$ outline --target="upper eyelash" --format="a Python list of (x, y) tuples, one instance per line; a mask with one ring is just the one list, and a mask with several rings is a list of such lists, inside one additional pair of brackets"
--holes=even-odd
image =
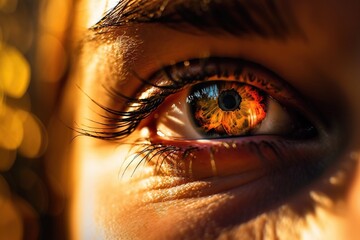
[(147, 99), (138, 99), (129, 97), (122, 94), (118, 92), (114, 89), (105, 87), (109, 95), (116, 95), (119, 99), (119, 97), (126, 101), (126, 107), (125, 109), (129, 108), (132, 104), (136, 104), (138, 106), (137, 110), (129, 111), (115, 110), (105, 106), (99, 103), (93, 99), (89, 96), (90, 100), (106, 112), (109, 116), (99, 114), (104, 120), (104, 122), (99, 122), (92, 120), (88, 120), (100, 126), (99, 127), (89, 126), (83, 126), (74, 130), (81, 135), (82, 135), (105, 140), (117, 140), (122, 139), (131, 134), (136, 128), (142, 119), (143, 120), (145, 118), (162, 103), (165, 97), (157, 95)]
[[(181, 89), (184, 85), (172, 78), (171, 75), (165, 67), (161, 70), (167, 73), (167, 77), (175, 84), (165, 87), (154, 84), (149, 81), (142, 78), (134, 71), (133, 75), (145, 84), (151, 86), (164, 90), (162, 94), (157, 95), (144, 99), (135, 98), (126, 96), (112, 87), (103, 86), (109, 95), (125, 101), (125, 111), (121, 110), (114, 110), (99, 103), (85, 93), (92, 102), (105, 111), (105, 112), (111, 116), (100, 115), (104, 120), (104, 122), (99, 122), (92, 120), (89, 121), (96, 124), (100, 127), (87, 126), (83, 126), (74, 130), (81, 135), (82, 135), (105, 140), (119, 140), (125, 138), (133, 132), (141, 121), (151, 114), (151, 112), (159, 106), (169, 94), (173, 93)], [(136, 106), (137, 110), (127, 111), (131, 106)]]

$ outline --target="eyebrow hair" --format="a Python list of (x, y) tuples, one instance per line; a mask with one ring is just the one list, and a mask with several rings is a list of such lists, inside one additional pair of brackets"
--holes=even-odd
[(91, 29), (102, 32), (105, 29), (125, 26), (135, 23), (158, 23), (167, 25), (180, 31), (186, 29), (186, 26), (190, 26), (202, 32), (214, 33), (227, 32), (233, 35), (257, 35), (266, 38), (276, 38), (285, 39), (291, 35), (301, 32), (292, 14), (287, 1), (265, 0), (151, 0), (122, 0), (111, 10), (94, 26)]

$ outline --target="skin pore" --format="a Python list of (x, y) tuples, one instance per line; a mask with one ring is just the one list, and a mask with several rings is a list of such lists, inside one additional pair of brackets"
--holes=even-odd
[[(179, 0), (167, 5), (168, 1), (150, 1), (146, 4), (137, 5), (140, 1), (131, 1), (127, 8), (119, 8), (106, 17), (96, 16), (87, 7), (93, 1), (83, 0), (77, 4), (73, 42), (81, 43), (81, 49), (77, 53), (63, 97), (62, 115), (72, 115), (70, 124), (74, 130), (70, 154), (66, 157), (70, 165), (72, 180), (69, 196), (71, 201), (70, 218), (71, 238), (77, 239), (356, 239), (360, 236), (355, 223), (360, 221), (359, 189), (360, 175), (358, 164), (360, 141), (360, 106), (359, 83), (360, 44), (359, 17), (360, 3), (354, 0), (344, 2), (319, 0), (315, 1), (276, 1), (277, 15), (284, 23), (268, 15), (279, 25), (263, 26), (266, 21), (254, 13), (257, 8), (263, 9), (268, 1), (256, 1), (260, 5), (245, 4), (236, 12), (230, 3), (243, 1), (204, 1), (203, 5), (194, 1)], [(310, 122), (316, 133), (294, 137), (292, 132), (279, 132), (283, 127), (270, 122), (265, 134), (248, 133), (224, 138), (194, 135), (191, 121), (180, 131), (181, 122), (186, 121), (192, 113), (184, 110), (175, 117), (181, 120), (178, 126), (165, 117), (174, 133), (163, 131), (160, 135), (161, 116), (169, 116), (173, 106), (185, 105), (186, 100), (180, 103), (181, 96), (186, 95), (193, 86), (201, 87), (215, 81), (228, 81), (238, 86), (249, 84), (279, 107), (267, 108), (268, 117), (273, 111), (275, 122), (296, 126), (308, 133), (308, 126), (292, 115), (293, 111)], [(224, 12), (212, 10), (215, 6), (237, 19), (250, 13), (256, 24), (240, 25), (236, 28), (213, 18)], [(278, 86), (279, 91), (271, 91), (261, 85), (261, 80), (249, 81), (249, 72), (258, 79), (268, 79), (266, 86)], [(188, 82), (174, 92), (165, 89), (186, 78)], [(204, 21), (198, 27), (189, 22), (200, 15)], [(147, 111), (137, 120), (135, 113), (140, 110), (143, 105)], [(205, 72), (211, 72), (212, 68), (218, 68), (216, 74), (207, 73), (205, 77), (195, 79)], [(161, 102), (149, 107), (151, 96)], [(242, 69), (236, 78), (236, 68)], [(128, 121), (126, 113), (133, 113)], [(128, 101), (124, 95), (136, 100)]]

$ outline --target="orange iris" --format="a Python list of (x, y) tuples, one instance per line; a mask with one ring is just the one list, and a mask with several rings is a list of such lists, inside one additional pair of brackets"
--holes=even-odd
[(194, 89), (187, 102), (191, 104), (195, 120), (198, 126), (206, 133), (211, 133), (232, 136), (245, 134), (259, 125), (266, 116), (265, 106), (264, 101), (265, 99), (261, 91), (249, 85), (236, 82), (226, 82), (222, 81), (209, 84), (209, 83), (204, 84)]

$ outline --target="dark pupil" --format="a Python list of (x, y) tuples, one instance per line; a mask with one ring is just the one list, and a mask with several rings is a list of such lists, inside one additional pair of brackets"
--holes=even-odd
[(220, 108), (224, 111), (232, 111), (238, 108), (239, 108), (241, 101), (242, 100), (239, 94), (233, 89), (229, 90), (228, 90), (221, 92), (221, 93), (218, 100), (218, 104)]

